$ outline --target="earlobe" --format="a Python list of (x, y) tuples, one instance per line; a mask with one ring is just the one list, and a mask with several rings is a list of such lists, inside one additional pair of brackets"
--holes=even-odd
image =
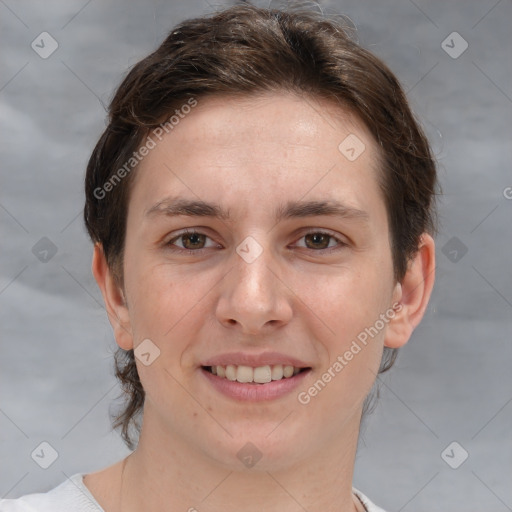
[(115, 338), (118, 345), (125, 350), (129, 350), (133, 348), (133, 339), (131, 331), (130, 318), (123, 291), (117, 284), (115, 279), (107, 263), (101, 243), (95, 244), (92, 262), (92, 272), (103, 296), (108, 317), (113, 329)]
[(395, 308), (395, 317), (390, 321), (386, 333), (384, 345), (390, 348), (398, 348), (406, 344), (414, 330), (420, 322), (428, 305), (435, 279), (435, 243), (431, 236), (425, 233), (421, 237), (418, 250), (409, 263), (407, 271), (401, 283), (396, 284), (393, 296), (393, 302), (399, 303), (400, 307)]

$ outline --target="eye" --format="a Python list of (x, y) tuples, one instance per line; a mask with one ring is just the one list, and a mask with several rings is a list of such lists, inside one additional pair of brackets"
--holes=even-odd
[(320, 231), (312, 231), (305, 234), (300, 238), (305, 240), (305, 245), (301, 246), (315, 251), (325, 251), (330, 252), (333, 250), (337, 250), (348, 245), (335, 236), (328, 232)]
[[(186, 230), (168, 241), (165, 245), (173, 251), (180, 252), (185, 252), (190, 254), (195, 253), (197, 254), (206, 249), (214, 247), (219, 247), (210, 237), (203, 233), (193, 230)], [(328, 232), (322, 231), (312, 231), (303, 235), (300, 239), (305, 241), (304, 245), (297, 246), (316, 252), (329, 252), (339, 250), (348, 245), (337, 237)], [(210, 244), (206, 245), (208, 240), (210, 240)]]
[[(173, 250), (184, 251), (189, 253), (198, 252), (208, 247), (205, 246), (207, 240), (211, 240), (208, 236), (197, 231), (190, 231), (188, 230), (174, 237), (165, 244)], [(209, 247), (215, 247), (216, 243), (212, 243)], [(181, 242), (181, 245), (177, 242)]]

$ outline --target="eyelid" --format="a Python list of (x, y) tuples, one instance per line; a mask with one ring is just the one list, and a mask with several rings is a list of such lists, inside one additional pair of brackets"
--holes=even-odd
[[(341, 245), (348, 245), (348, 242), (343, 240), (340, 235), (329, 230), (324, 229), (320, 228), (314, 229), (308, 229), (307, 231), (301, 232), (300, 236), (298, 240), (303, 238), (308, 235), (317, 234), (325, 235), (335, 240)], [(321, 252), (318, 250), (314, 252)]]
[[(193, 235), (195, 234), (200, 235), (204, 235), (208, 239), (216, 243), (211, 236), (204, 232), (199, 230), (204, 228), (186, 228), (178, 233), (174, 233), (171, 238), (167, 239), (169, 240), (164, 243), (165, 246), (171, 246), (173, 242), (179, 239), (185, 235)], [(192, 250), (184, 248), (177, 247), (177, 251), (199, 252), (206, 249), (211, 248), (211, 247), (199, 249)]]
[[(304, 228), (305, 230), (300, 230), (300, 235), (297, 241), (308, 235), (315, 234), (325, 235), (333, 239), (337, 242), (337, 246), (320, 249), (314, 249), (306, 247), (300, 247), (315, 253), (323, 254), (338, 250), (349, 245), (349, 243), (341, 239), (339, 235), (335, 234), (331, 231), (324, 228)], [(204, 228), (185, 228), (185, 229), (173, 235), (164, 245), (168, 247), (172, 246), (174, 242), (183, 236), (189, 234), (193, 234), (202, 235), (216, 243), (208, 234), (199, 230)], [(177, 252), (200, 253), (205, 250), (213, 248), (211, 247), (206, 247), (198, 249), (189, 249), (178, 247), (173, 247), (172, 250)]]

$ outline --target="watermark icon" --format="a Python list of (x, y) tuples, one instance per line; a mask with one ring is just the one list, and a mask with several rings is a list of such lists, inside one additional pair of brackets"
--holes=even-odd
[(458, 238), (454, 236), (442, 247), (441, 251), (452, 263), (456, 263), (462, 259), (468, 251), (468, 247)]
[(54, 257), (58, 250), (57, 246), (47, 237), (42, 237), (32, 248), (32, 252), (37, 259), (43, 263), (47, 263), (51, 259)]
[(367, 327), (356, 336), (357, 340), (353, 340), (351, 346), (343, 354), (338, 356), (334, 362), (321, 376), (316, 382), (305, 391), (301, 391), (297, 396), (299, 403), (306, 405), (310, 403), (311, 399), (319, 394), (349, 363), (368, 343), (369, 337), (372, 339), (379, 334), (390, 321), (395, 318), (397, 312), (401, 311), (404, 306), (400, 303), (396, 302), (386, 312), (379, 315), (379, 319), (377, 319), (371, 327)]
[(107, 194), (113, 190), (143, 159), (153, 149), (157, 146), (158, 141), (162, 141), (164, 134), (170, 133), (186, 115), (190, 113), (193, 107), (197, 106), (198, 102), (195, 98), (189, 98), (187, 103), (183, 104), (180, 109), (176, 109), (175, 113), (157, 127), (152, 130), (150, 135), (148, 135), (144, 144), (137, 151), (133, 152), (132, 156), (104, 183), (102, 187), (98, 187), (92, 192), (95, 198), (101, 200), (105, 198)]
[(47, 441), (43, 441), (33, 450), (31, 454), (31, 458), (43, 469), (47, 469), (56, 461), (59, 456), (58, 452)]
[(245, 261), (249, 264), (256, 260), (262, 253), (263, 249), (261, 245), (252, 237), (248, 236), (237, 246), (236, 251), (239, 255)]
[(457, 442), (453, 440), (441, 453), (441, 458), (453, 469), (457, 469), (466, 461), (470, 454)]
[(134, 352), (135, 358), (136, 356), (143, 365), (147, 366), (151, 365), (160, 355), (160, 350), (158, 346), (149, 339), (145, 339), (135, 348)]
[(511, 200), (512, 198), (512, 187), (510, 186), (508, 187), (506, 187), (503, 191), (503, 196), (506, 198), (504, 199)]
[(57, 41), (47, 32), (42, 32), (33, 40), (31, 44), (31, 48), (43, 59), (47, 59), (58, 49), (59, 45)]
[(261, 459), (263, 455), (261, 451), (251, 442), (247, 442), (237, 453), (237, 456), (242, 463), (248, 468), (251, 468), (255, 466), (257, 462)]
[(362, 140), (355, 135), (351, 133), (339, 144), (338, 149), (350, 162), (354, 161), (365, 151), (366, 147)]
[(454, 31), (447, 36), (441, 43), (441, 47), (452, 59), (456, 59), (462, 55), (466, 51), (468, 47), (468, 43), (458, 32)]

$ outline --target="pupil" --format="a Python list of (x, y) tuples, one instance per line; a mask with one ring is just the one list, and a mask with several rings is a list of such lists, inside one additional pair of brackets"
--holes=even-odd
[[(326, 242), (329, 237), (326, 235), (320, 233), (316, 233), (316, 234), (309, 235), (310, 238), (314, 246), (315, 244), (318, 249), (318, 244), (321, 244), (321, 247), (324, 248), (328, 245), (328, 241), (326, 246)], [(323, 241), (324, 243), (321, 242)]]
[(191, 243), (184, 244), (187, 246), (192, 245), (194, 246), (201, 243), (201, 235), (199, 234), (190, 234), (185, 237), (185, 241), (186, 240)]

